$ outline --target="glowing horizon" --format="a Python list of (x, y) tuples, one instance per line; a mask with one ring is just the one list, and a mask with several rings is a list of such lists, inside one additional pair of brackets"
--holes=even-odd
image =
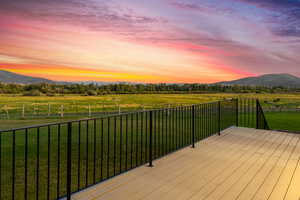
[(229, 0), (220, 2), (216, 0), (204, 0), (201, 4), (195, 0), (182, 1), (178, 0), (151, 1), (139, 0), (110, 1), (94, 0), (44, 0), (12, 1), (4, 0), (0, 7), (0, 69), (22, 74), (46, 78), (57, 81), (103, 81), (165, 83), (210, 83), (269, 73), (289, 73), (300, 76), (300, 58), (296, 52), (300, 52), (300, 31), (296, 25), (300, 23), (300, 16), (293, 14), (295, 8), (300, 9), (299, 1), (282, 3), (269, 1)]

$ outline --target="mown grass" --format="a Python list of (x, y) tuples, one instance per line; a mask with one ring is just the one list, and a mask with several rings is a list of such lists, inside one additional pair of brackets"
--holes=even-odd
[(300, 129), (300, 112), (265, 112), (266, 118), (271, 129), (279, 130), (298, 131), (299, 133)]

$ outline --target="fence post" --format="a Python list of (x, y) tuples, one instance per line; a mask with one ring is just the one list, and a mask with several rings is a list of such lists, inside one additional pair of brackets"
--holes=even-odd
[(67, 200), (71, 200), (71, 166), (72, 168), (71, 164), (72, 148), (71, 149), (72, 145), (72, 124), (70, 121), (68, 124), (67, 147)]
[(91, 117), (91, 107), (90, 103), (88, 107), (89, 117)]
[(236, 102), (236, 125), (238, 128), (239, 124), (239, 101), (237, 97)]
[(152, 156), (153, 151), (152, 153), (153, 140), (152, 142), (153, 136), (153, 111), (150, 111), (150, 132), (149, 136), (150, 134), (149, 143), (149, 167), (153, 167), (152, 160), (153, 159), (152, 157), (153, 155)]
[(51, 104), (48, 104), (48, 116), (52, 115), (51, 114)]
[(192, 108), (192, 148), (195, 148), (195, 105), (193, 105)]
[(63, 119), (64, 115), (64, 107), (65, 106), (61, 105), (61, 116)]
[(221, 103), (222, 102), (218, 101), (218, 135), (221, 135)]
[(259, 102), (257, 98), (256, 101), (256, 129), (259, 129)]

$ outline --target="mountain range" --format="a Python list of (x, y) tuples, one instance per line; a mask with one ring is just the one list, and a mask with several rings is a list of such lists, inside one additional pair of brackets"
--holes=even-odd
[(37, 77), (34, 77), (22, 75), (15, 73), (3, 70), (0, 70), (0, 82), (5, 83), (10, 83), (23, 84), (27, 84), (44, 83), (48, 83), (53, 84), (56, 82), (51, 80)]
[(215, 84), (226, 85), (232, 85), (251, 86), (256, 86), (275, 87), (280, 86), (290, 88), (300, 88), (300, 79), (299, 77), (288, 74), (267, 74), (265, 75), (253, 77), (249, 77), (231, 81), (219, 82)]
[[(243, 78), (238, 80), (219, 82), (214, 84), (221, 85), (231, 85), (252, 86), (258, 86), (273, 87), (280, 86), (290, 88), (300, 88), (300, 78), (289, 74), (268, 74), (260, 76)], [(88, 84), (92, 83), (98, 85), (112, 84), (114, 82), (99, 82), (95, 81), (79, 82), (58, 82), (51, 80), (43, 78), (28, 76), (22, 75), (4, 70), (0, 70), (0, 82), (4, 83), (27, 84), (43, 83), (56, 84), (73, 84), (77, 83), (82, 84)]]

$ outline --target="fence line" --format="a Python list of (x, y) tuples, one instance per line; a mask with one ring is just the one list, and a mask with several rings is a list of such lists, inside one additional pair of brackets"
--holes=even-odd
[(267, 122), (262, 120), (263, 113), (258, 101), (245, 99), (239, 100), (234, 99), (196, 105), (117, 114), (104, 117), (51, 124), (1, 131), (0, 136), (0, 199), (14, 200), (19, 199), (57, 199), (63, 197), (70, 199), (71, 194), (80, 190), (147, 163), (151, 166), (155, 165), (154, 160), (185, 147), (190, 146), (195, 147), (195, 143), (214, 134), (220, 134), (222, 130), (235, 125), (250, 127), (266, 128), (255, 123), (263, 124)]
[(131, 107), (124, 107), (120, 104), (97, 104), (93, 105), (89, 104), (85, 105), (75, 104), (77, 105), (57, 104), (47, 104), (42, 104), (27, 105), (23, 104), (19, 105), (11, 104), (2, 105), (0, 109), (0, 119), (21, 119), (40, 118), (44, 118), (55, 117), (59, 118), (68, 117), (84, 116), (88, 117), (106, 115), (117, 113), (123, 113), (135, 111), (146, 110), (145, 106), (149, 108), (146, 109), (158, 109), (164, 106), (164, 107), (169, 106), (169, 108), (178, 106), (178, 104), (170, 105), (171, 104), (164, 105), (166, 104), (160, 105), (143, 105), (135, 107), (129, 108)]

